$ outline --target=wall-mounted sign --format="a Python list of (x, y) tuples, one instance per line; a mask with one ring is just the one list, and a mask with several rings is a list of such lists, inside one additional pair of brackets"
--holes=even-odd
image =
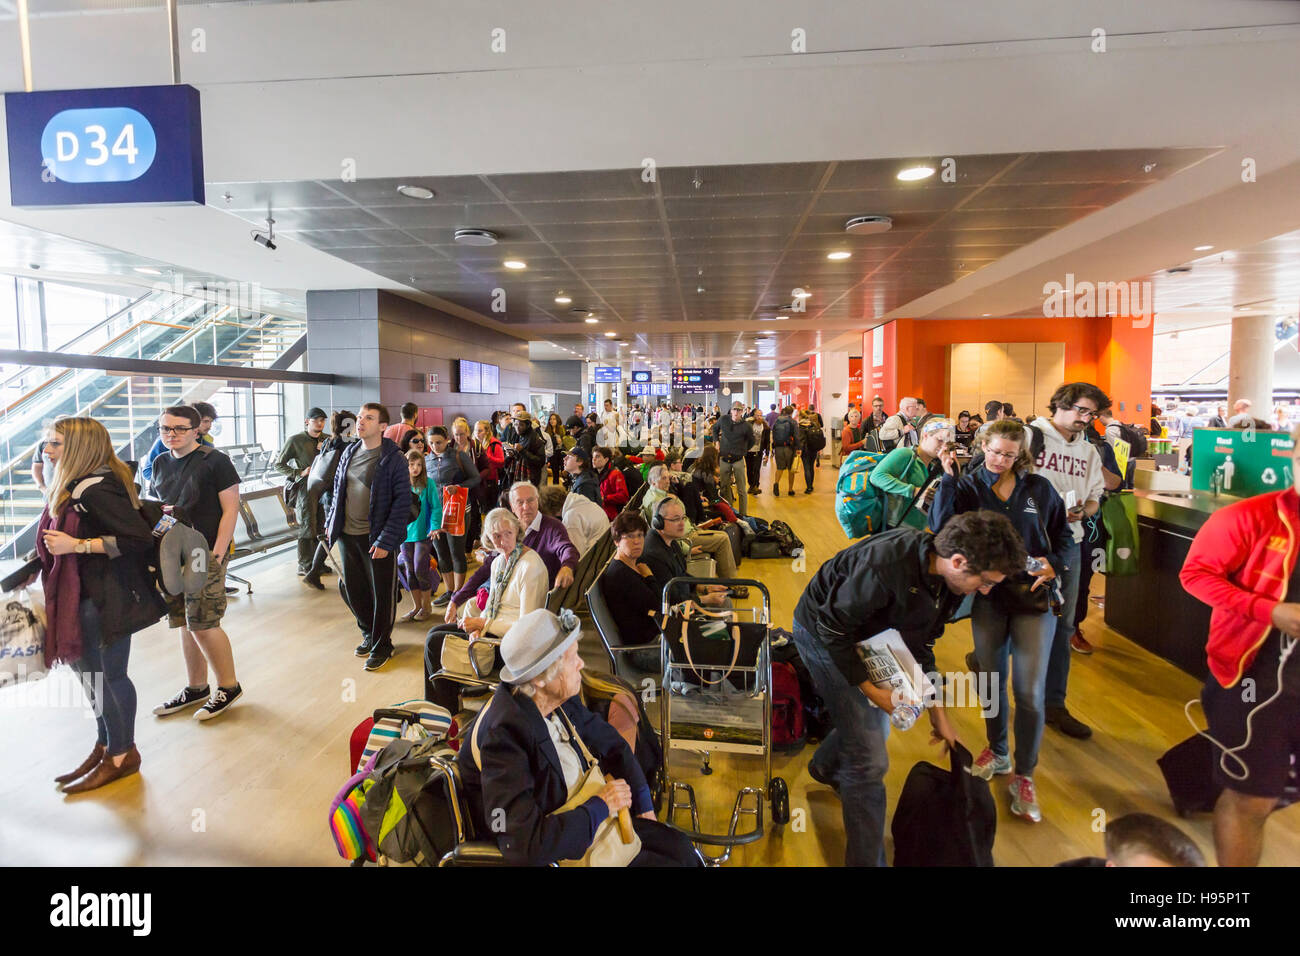
[(430, 372), (426, 376), (426, 391), (430, 393), (438, 393), (438, 373)]
[(596, 383), (616, 383), (621, 382), (621, 369), (618, 367), (608, 367), (596, 366), (594, 369), (594, 377), (593, 381)]
[(716, 391), (719, 386), (720, 369), (716, 368), (673, 368), (671, 374), (671, 382), (673, 389), (684, 392), (693, 393)]
[(117, 204), (201, 204), (205, 202), (199, 93), (192, 85), (155, 86), (5, 94), (11, 202), (17, 207)]
[(1196, 428), (1193, 433), (1192, 464), (1192, 489), (1212, 491), (1217, 473), (1224, 494), (1243, 497), (1289, 488), (1293, 485), (1292, 460), (1294, 444), (1286, 433), (1253, 430)]
[(652, 373), (648, 370), (634, 370), (631, 374), (631, 381), (637, 383), (641, 383), (650, 382), (652, 379)]

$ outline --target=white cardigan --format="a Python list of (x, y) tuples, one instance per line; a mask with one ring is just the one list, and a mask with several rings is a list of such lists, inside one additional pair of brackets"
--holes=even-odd
[[(529, 548), (520, 557), (510, 578), (506, 583), (500, 610), (496, 617), (487, 621), (484, 633), (499, 638), (524, 614), (545, 606), (549, 585), (549, 578), (546, 566), (535, 550)], [(476, 602), (468, 601), (462, 617), (486, 616), (486, 609), (479, 611)], [(498, 563), (506, 560), (507, 555), (499, 553), (492, 561), (490, 581), (494, 581)], [(493, 597), (489, 593), (489, 606)]]

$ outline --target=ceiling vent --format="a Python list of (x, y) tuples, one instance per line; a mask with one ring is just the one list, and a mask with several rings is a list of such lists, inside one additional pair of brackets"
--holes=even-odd
[(499, 237), (496, 233), (486, 229), (465, 228), (454, 231), (454, 239), (456, 243), (469, 246), (481, 247), (492, 246), (498, 243)]
[(845, 232), (854, 235), (869, 235), (881, 233), (888, 231), (892, 228), (892, 220), (889, 216), (877, 215), (865, 215), (850, 219), (845, 225)]

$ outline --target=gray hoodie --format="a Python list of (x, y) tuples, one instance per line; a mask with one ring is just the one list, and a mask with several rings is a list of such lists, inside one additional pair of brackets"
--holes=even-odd
[[(1048, 418), (1040, 416), (1029, 425), (1043, 433), (1044, 451), (1037, 457), (1035, 472), (1047, 479), (1065, 501), (1069, 491), (1075, 491), (1075, 504), (1080, 507), (1089, 501), (1099, 501), (1104, 491), (1101, 459), (1094, 445), (1081, 433), (1067, 443)], [(1071, 522), (1071, 530), (1077, 543), (1083, 538), (1083, 522)]]

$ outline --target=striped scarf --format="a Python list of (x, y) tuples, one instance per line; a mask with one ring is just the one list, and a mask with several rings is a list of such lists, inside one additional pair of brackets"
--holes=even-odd
[(513, 550), (493, 573), (491, 578), (488, 605), (486, 609), (486, 620), (490, 621), (496, 618), (500, 611), (503, 601), (504, 591), (525, 548), (521, 538)]

